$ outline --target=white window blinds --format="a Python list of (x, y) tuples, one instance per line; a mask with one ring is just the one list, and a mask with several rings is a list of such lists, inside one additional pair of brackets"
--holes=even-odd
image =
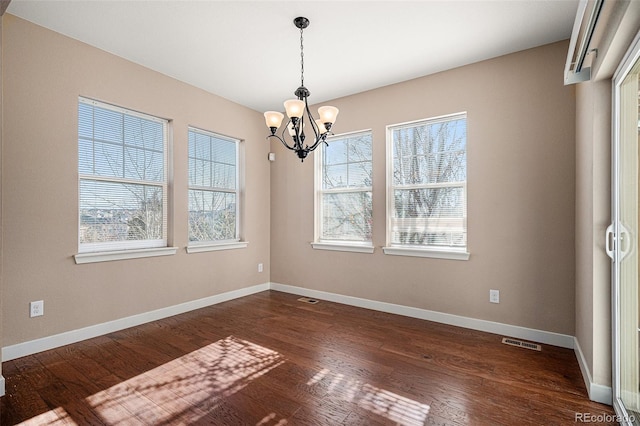
[(167, 121), (154, 117), (80, 97), (78, 111), (78, 161), (79, 183), (79, 252), (93, 252), (160, 247), (167, 246)]
[(370, 131), (333, 136), (328, 141), (328, 146), (323, 146), (319, 154), (320, 161), (316, 163), (318, 168), (316, 225), (318, 230), (316, 241), (321, 242), (333, 241), (342, 242), (353, 242), (362, 243), (371, 242), (372, 236), (372, 136)]
[(388, 127), (389, 150), (388, 177), (390, 184), (388, 200), (388, 241), (391, 246), (405, 246), (425, 248), (437, 248), (466, 249), (466, 179), (466, 113)]
[(239, 141), (234, 139), (190, 127), (189, 132), (189, 245), (195, 245), (205, 243), (229, 241), (239, 241), (238, 216), (238, 175)]

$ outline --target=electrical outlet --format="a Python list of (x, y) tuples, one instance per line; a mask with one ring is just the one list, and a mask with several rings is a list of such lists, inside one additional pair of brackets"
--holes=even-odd
[(44, 302), (41, 300), (39, 301), (30, 302), (30, 317), (44, 316)]
[(490, 295), (489, 300), (491, 303), (500, 303), (499, 300), (499, 290), (495, 290), (491, 289), (490, 291)]
[(258, 272), (263, 272), (263, 263), (259, 263), (258, 266)]

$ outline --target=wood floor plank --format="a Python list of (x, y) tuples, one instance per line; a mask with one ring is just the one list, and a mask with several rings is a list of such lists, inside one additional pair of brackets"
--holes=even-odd
[(3, 374), (6, 379), (6, 394), (0, 402), (0, 424), (152, 425), (199, 424), (231, 426), (238, 425), (470, 425), (561, 425), (574, 423), (576, 413), (613, 414), (611, 407), (589, 401), (573, 350), (543, 345), (540, 352), (503, 345), (501, 336), (323, 301), (314, 305), (299, 302), (296, 295), (267, 291), (117, 332), (86, 341), (3, 363)]

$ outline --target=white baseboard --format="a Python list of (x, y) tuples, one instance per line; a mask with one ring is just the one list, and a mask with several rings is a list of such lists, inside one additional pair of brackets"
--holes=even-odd
[(577, 338), (574, 337), (574, 350), (590, 400), (608, 405), (612, 405), (613, 401), (613, 395), (612, 388), (609, 386), (601, 385), (593, 382), (591, 373)]
[(156, 310), (87, 327), (13, 345), (2, 348), (2, 361), (6, 361), (29, 355), (95, 337), (168, 317), (241, 297), (268, 290), (270, 287), (269, 283), (257, 285), (220, 294)]
[(1, 374), (0, 376), (0, 397), (5, 395), (5, 380), (3, 376)]
[(273, 290), (280, 291), (364, 308), (421, 319), (502, 335), (572, 349), (574, 344), (573, 336), (500, 323), (411, 307), (332, 293), (276, 283), (272, 282), (269, 287)]

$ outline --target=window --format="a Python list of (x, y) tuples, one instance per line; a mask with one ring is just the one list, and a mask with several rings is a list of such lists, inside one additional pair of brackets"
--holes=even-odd
[(236, 246), (232, 243), (239, 242), (238, 210), (239, 198), (239, 140), (190, 127), (188, 136), (189, 152), (189, 240), (190, 252), (205, 251), (193, 247), (216, 246), (205, 249), (210, 250), (222, 248), (224, 244), (231, 245), (223, 248), (234, 248), (246, 246), (246, 242)]
[(316, 154), (316, 235), (314, 248), (354, 251), (373, 252), (372, 241), (372, 135), (370, 131), (346, 134), (331, 137), (327, 141), (329, 146), (323, 146)]
[[(79, 253), (106, 252), (123, 250), (167, 247), (167, 133), (168, 124), (166, 120), (79, 97), (78, 112), (79, 225)], [(78, 260), (83, 256), (76, 256), (76, 263), (84, 263)]]
[(388, 205), (387, 246), (383, 252), (391, 254), (467, 259), (466, 198), (466, 113), (452, 115), (387, 127), (387, 159)]

